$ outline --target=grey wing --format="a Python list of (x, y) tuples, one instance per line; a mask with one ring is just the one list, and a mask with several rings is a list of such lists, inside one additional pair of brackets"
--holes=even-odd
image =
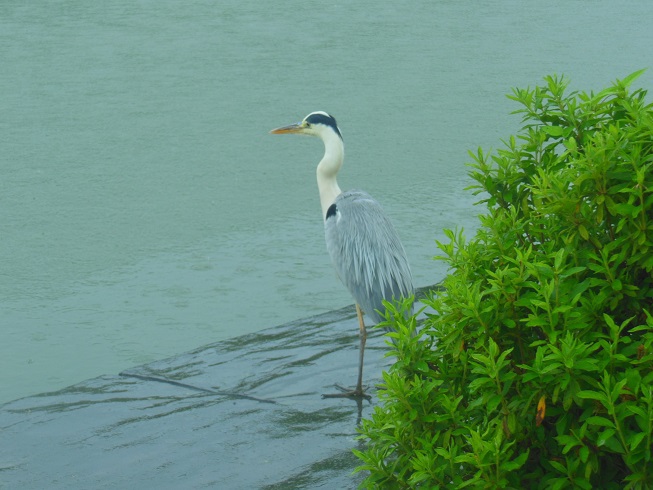
[(339, 277), (364, 312), (376, 323), (384, 319), (375, 310), (384, 311), (383, 300), (399, 299), (413, 294), (412, 276), (405, 252), (397, 233), (378, 202), (366, 193), (361, 191), (348, 191), (339, 195), (328, 211), (325, 221), (325, 233), (327, 248)]

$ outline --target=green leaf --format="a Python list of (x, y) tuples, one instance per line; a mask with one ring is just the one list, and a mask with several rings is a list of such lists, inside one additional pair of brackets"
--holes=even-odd
[(546, 133), (551, 136), (555, 137), (559, 137), (563, 135), (563, 128), (559, 126), (542, 126), (541, 129)]
[(635, 433), (630, 439), (629, 444), (630, 442), (630, 449), (631, 451), (635, 451), (644, 438), (648, 435), (646, 432), (638, 432), (640, 433)]
[(614, 428), (614, 423), (611, 421), (603, 417), (599, 416), (592, 416), (587, 419), (586, 422), (587, 423), (591, 425), (607, 427)]
[(628, 404), (625, 409), (632, 413), (641, 416), (639, 417), (647, 418), (647, 415), (643, 408), (639, 407), (635, 405)]
[(647, 69), (642, 69), (632, 73), (623, 79), (621, 82), (626, 87), (631, 85), (633, 81), (640, 77), (641, 75), (647, 71)]
[(581, 359), (575, 361), (574, 366), (575, 370), (593, 371), (597, 371), (599, 370), (596, 359)]
[(578, 148), (576, 140), (574, 137), (569, 137), (569, 138), (565, 140), (565, 147), (571, 152), (576, 152)]
[[(625, 452), (624, 448), (616, 437), (605, 438), (601, 435), (599, 439), (596, 444), (600, 446), (603, 445), (615, 453), (620, 454), (624, 454)], [(604, 444), (598, 444), (603, 442), (604, 440)], [(605, 431), (611, 430), (610, 428)]]
[(487, 401), (487, 411), (490, 413), (494, 412), (499, 404), (501, 403), (502, 399), (501, 395), (495, 394), (490, 397)]
[(607, 406), (607, 398), (605, 394), (600, 392), (596, 392), (587, 390), (583, 390), (576, 393), (576, 397), (583, 399), (588, 399), (597, 400)]
[(616, 431), (613, 429), (607, 429), (601, 433), (597, 439), (596, 444), (599, 448), (600, 447), (606, 444), (614, 435)]
[(526, 461), (531, 451), (526, 450), (513, 460), (506, 463), (501, 466), (504, 471), (513, 471), (518, 469), (522, 467)]
[(548, 463), (555, 469), (559, 472), (566, 475), (567, 473), (567, 469), (563, 465), (558, 462), (554, 460), (549, 460)]

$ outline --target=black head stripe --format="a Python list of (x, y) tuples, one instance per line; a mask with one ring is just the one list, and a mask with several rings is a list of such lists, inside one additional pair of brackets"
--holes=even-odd
[(340, 137), (342, 140), (342, 136), (337, 125), (336, 119), (332, 116), (327, 114), (319, 113), (313, 113), (308, 116), (305, 120), (308, 124), (322, 124), (331, 127)]
[(336, 205), (334, 202), (328, 209), (326, 214), (326, 218), (327, 220), (331, 217), (336, 215), (337, 209)]

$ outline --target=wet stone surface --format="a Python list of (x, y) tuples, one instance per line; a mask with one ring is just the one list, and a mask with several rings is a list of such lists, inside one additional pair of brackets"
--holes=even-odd
[(368, 416), (377, 400), (375, 386), (390, 361), (383, 357), (387, 349), (381, 329), (369, 329), (365, 359), (364, 382), (370, 386), (373, 401), (360, 403), (349, 399), (322, 399), (321, 394), (334, 392), (334, 383), (353, 387), (357, 377), (358, 331), (354, 306), (199, 348), (179, 356), (138, 367), (116, 375), (100, 376), (56, 392), (46, 393), (10, 402), (0, 407), (0, 486), (11, 488), (229, 488), (355, 488), (363, 476), (351, 474), (358, 464), (350, 449), (362, 447), (355, 431), (360, 418)]

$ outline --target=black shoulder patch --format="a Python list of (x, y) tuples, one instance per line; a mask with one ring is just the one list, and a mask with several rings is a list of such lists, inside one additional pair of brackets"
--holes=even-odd
[(328, 208), (326, 215), (326, 217), (327, 221), (330, 217), (335, 216), (337, 211), (337, 207), (335, 203)]

